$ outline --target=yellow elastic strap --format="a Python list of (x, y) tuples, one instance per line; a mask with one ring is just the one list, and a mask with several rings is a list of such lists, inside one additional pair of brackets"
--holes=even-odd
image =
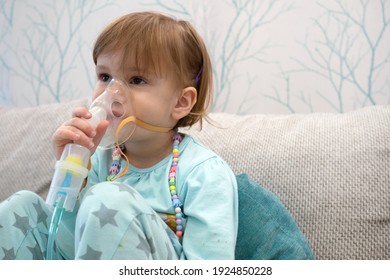
[(144, 122), (134, 117), (129, 117), (134, 119), (135, 124), (150, 131), (165, 133), (170, 131), (173, 129), (171, 128), (161, 127), (152, 125)]
[[(133, 116), (130, 116), (123, 120), (119, 125), (116, 131), (115, 140), (116, 138), (116, 146), (119, 147), (119, 133), (122, 128), (127, 124), (130, 122), (134, 122), (137, 125), (141, 127), (151, 131), (164, 133), (168, 132), (173, 129), (172, 128), (160, 127), (149, 124), (142, 121)], [(113, 179), (114, 180), (120, 177), (121, 177), (127, 173), (129, 166), (129, 161), (127, 157), (120, 148), (120, 152), (123, 157), (124, 157), (126, 161), (126, 165), (124, 169), (118, 176)]]

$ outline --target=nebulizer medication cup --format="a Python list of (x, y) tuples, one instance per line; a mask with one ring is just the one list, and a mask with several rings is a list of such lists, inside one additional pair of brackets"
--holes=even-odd
[(60, 160), (55, 163), (55, 171), (46, 201), (47, 204), (54, 207), (60, 205), (67, 211), (71, 212), (74, 208), (78, 195), (79, 191), (88, 172), (87, 166), (90, 156), (90, 151), (86, 148), (77, 144), (67, 144), (65, 147)]

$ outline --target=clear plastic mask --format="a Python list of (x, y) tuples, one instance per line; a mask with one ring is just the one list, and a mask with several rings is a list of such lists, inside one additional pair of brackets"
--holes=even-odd
[(99, 144), (99, 147), (104, 148), (111, 148), (115, 146), (115, 144), (121, 144), (128, 140), (134, 132), (136, 126), (135, 122), (128, 122), (124, 125), (121, 126), (120, 131), (118, 131), (118, 128), (123, 121), (128, 117), (133, 115), (133, 111), (132, 107), (133, 103), (131, 99), (132, 98), (129, 87), (123, 81), (116, 79), (112, 79), (104, 90), (92, 103), (89, 109), (93, 117), (87, 120), (94, 128), (103, 120), (109, 120), (109, 125), (104, 136)]

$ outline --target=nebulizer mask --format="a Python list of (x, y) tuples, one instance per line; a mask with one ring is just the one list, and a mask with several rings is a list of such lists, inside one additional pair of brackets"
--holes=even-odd
[[(133, 108), (134, 105), (132, 93), (126, 82), (116, 79), (112, 79), (102, 93), (94, 99), (89, 108), (92, 117), (84, 120), (95, 128), (102, 120), (109, 120), (109, 125), (104, 135), (99, 144), (99, 149), (109, 149), (124, 143), (132, 136), (137, 126), (156, 132), (169, 132), (171, 128), (155, 126), (144, 122), (135, 116)], [(64, 210), (69, 212), (73, 211), (81, 188), (88, 173), (88, 165), (91, 154), (89, 149), (80, 145), (72, 143), (66, 145), (60, 160), (56, 162), (55, 171), (46, 202), (53, 210), (52, 220), (50, 226), (46, 259), (53, 259), (55, 236)], [(128, 161), (126, 157), (127, 165)]]

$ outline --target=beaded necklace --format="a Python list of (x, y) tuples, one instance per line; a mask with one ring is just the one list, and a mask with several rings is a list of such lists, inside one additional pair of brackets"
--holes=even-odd
[[(175, 231), (176, 237), (181, 238), (183, 234), (183, 215), (182, 211), (183, 205), (177, 194), (176, 188), (177, 184), (177, 170), (179, 159), (179, 145), (182, 140), (182, 136), (175, 129), (175, 133), (172, 139), (173, 143), (172, 156), (172, 161), (168, 176), (169, 190), (171, 195), (172, 205), (175, 212), (174, 219), (168, 218), (165, 220), (170, 228)], [(118, 177), (117, 176), (121, 168), (121, 155), (124, 155), (125, 146), (122, 144), (114, 148), (112, 155), (112, 164), (109, 170), (109, 174), (107, 177), (107, 181), (112, 181), (120, 177), (122, 174)], [(170, 222), (174, 221), (173, 226)]]
[(183, 137), (176, 131), (172, 139), (173, 140), (172, 161), (169, 177), (169, 188), (171, 195), (172, 202), (176, 215), (176, 230), (175, 232), (178, 238), (181, 238), (183, 234), (183, 230), (182, 217), (183, 217), (182, 210), (183, 205), (178, 196), (177, 197), (176, 187), (177, 177), (176, 179), (177, 170), (179, 159), (179, 152), (178, 148), (180, 143)]

